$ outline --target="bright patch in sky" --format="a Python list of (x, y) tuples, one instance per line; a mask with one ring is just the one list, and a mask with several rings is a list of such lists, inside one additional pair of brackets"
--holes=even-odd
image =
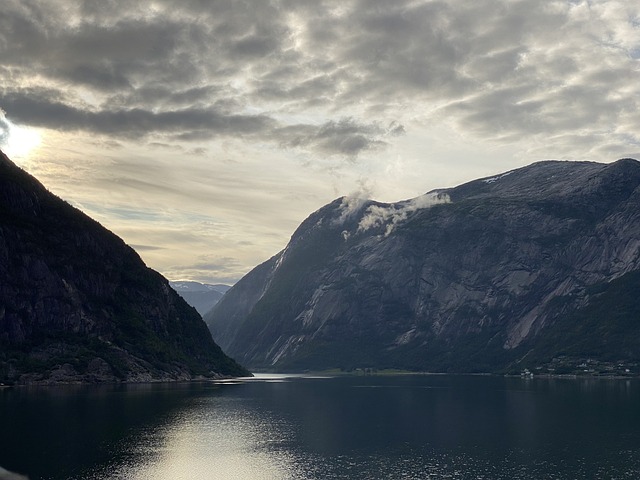
[(4, 152), (13, 160), (20, 160), (28, 157), (30, 153), (40, 145), (41, 141), (41, 136), (36, 129), (16, 125), (5, 119), (0, 125), (0, 138), (2, 141), (0, 144)]

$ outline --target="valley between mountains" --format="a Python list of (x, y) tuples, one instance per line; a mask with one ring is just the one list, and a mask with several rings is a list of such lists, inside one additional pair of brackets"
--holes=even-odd
[[(640, 162), (628, 158), (611, 163), (545, 161), (455, 187), (435, 190), (410, 200), (389, 204), (349, 197), (339, 198), (310, 215), (293, 234), (287, 247), (254, 269), (232, 287), (169, 281), (148, 267), (124, 241), (50, 192), (2, 154), (0, 165), (0, 383), (29, 384), (173, 381), (250, 375), (249, 371), (398, 370), (461, 373), (515, 373), (639, 375), (640, 351)], [(204, 313), (205, 321), (173, 288)]]

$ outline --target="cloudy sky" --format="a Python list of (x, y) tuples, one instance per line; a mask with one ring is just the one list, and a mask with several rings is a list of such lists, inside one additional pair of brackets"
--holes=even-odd
[(0, 20), (0, 147), (17, 163), (40, 179), (50, 190), (91, 215), (135, 247), (147, 264), (172, 279), (233, 283), (253, 267), (281, 250), (298, 224), (313, 211), (341, 195), (356, 195), (388, 202), (415, 197), (435, 188), (452, 186), (545, 159), (612, 161), (625, 156), (640, 157), (640, 3), (624, 0), (559, 1), (535, 0), (375, 0), (73, 1), (2, 0)]

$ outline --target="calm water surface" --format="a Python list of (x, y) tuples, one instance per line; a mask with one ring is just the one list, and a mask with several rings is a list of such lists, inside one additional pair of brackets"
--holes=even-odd
[(234, 479), (243, 480), (290, 479), (640, 479), (640, 382), (636, 380), (585, 380), (450, 376), (385, 376), (320, 378), (267, 376), (245, 382), (131, 386), (30, 388), (0, 389), (0, 466), (28, 474), (31, 479), (125, 480)]

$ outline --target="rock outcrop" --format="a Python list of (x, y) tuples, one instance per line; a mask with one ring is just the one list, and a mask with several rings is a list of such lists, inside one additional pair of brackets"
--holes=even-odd
[(180, 297), (160, 274), (146, 267), (138, 255), (118, 237), (81, 212), (47, 191), (39, 182), (15, 165), (0, 151), (0, 383), (21, 383), (104, 382), (174, 380), (201, 377), (245, 375), (247, 371), (223, 353), (213, 341), (199, 314)]
[[(313, 214), (299, 226), (286, 248), (240, 280), (205, 318), (217, 342), (232, 355), (250, 367), (287, 370), (338, 368), (390, 368), (459, 372), (486, 372), (505, 371), (569, 354), (640, 360), (640, 318), (617, 317), (592, 318), (619, 294), (637, 284), (635, 276), (640, 269), (640, 162), (626, 158), (611, 164), (547, 161), (448, 189), (434, 191), (413, 200), (391, 204), (340, 198)], [(582, 327), (588, 324), (599, 330), (597, 337)], [(626, 339), (624, 352), (617, 347), (615, 339)]]

